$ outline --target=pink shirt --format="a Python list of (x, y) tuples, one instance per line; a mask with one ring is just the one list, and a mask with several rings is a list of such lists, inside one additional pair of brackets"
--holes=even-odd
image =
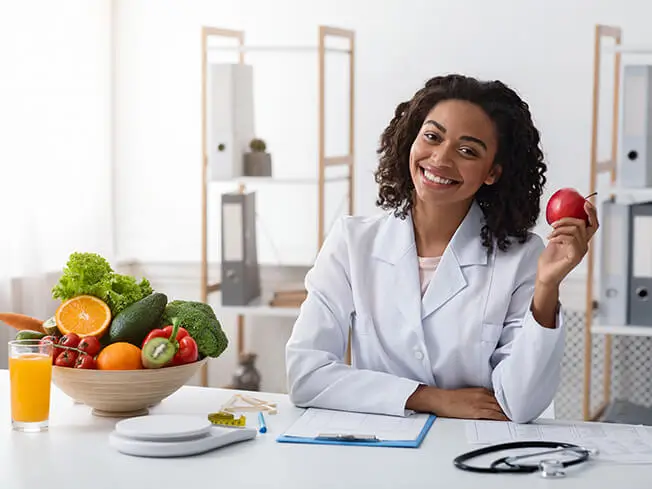
[(421, 290), (422, 298), (433, 276), (440, 261), (441, 257), (419, 257), (419, 269), (421, 284)]

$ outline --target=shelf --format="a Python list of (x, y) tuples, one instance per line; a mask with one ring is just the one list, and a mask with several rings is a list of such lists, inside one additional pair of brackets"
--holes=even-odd
[(617, 325), (607, 325), (595, 324), (591, 326), (591, 334), (604, 335), (629, 336), (637, 336), (652, 337), (652, 326), (639, 326)]
[(263, 302), (261, 299), (257, 299), (245, 306), (219, 306), (220, 312), (252, 317), (276, 317), (297, 318), (301, 308), (293, 308), (275, 307), (269, 306), (267, 301)]
[[(315, 223), (317, 228), (316, 255), (327, 234), (326, 191), (335, 190), (327, 183), (342, 182), (347, 188), (348, 214), (354, 214), (355, 178), (354, 158), (355, 96), (355, 31), (331, 26), (318, 25), (318, 38), (297, 44), (281, 40), (276, 44), (245, 44), (245, 31), (202, 25), (201, 61), (202, 73), (201, 85), (202, 95), (201, 129), (202, 201), (202, 226), (201, 301), (208, 302), (209, 293), (218, 291), (208, 285), (209, 230), (209, 209), (213, 208), (209, 199), (222, 192), (222, 188), (238, 186), (242, 191), (246, 187), (252, 191), (279, 192), (289, 195), (293, 192), (298, 192), (293, 209), (302, 207), (305, 190), (317, 197), (306, 208), (309, 212), (314, 202), (317, 208)], [(208, 95), (207, 76), (212, 59), (235, 58), (244, 65), (247, 53), (263, 57), (266, 53), (296, 55), (299, 61), (309, 56), (314, 57), (318, 76), (313, 79), (307, 78), (309, 85), (315, 84), (318, 96), (315, 101), (318, 118), (315, 130), (318, 141), (318, 154), (301, 158), (302, 168), (305, 159), (315, 166), (303, 176), (297, 175), (284, 176), (219, 178), (219, 174), (211, 172), (212, 161), (207, 149)], [(348, 144), (347, 155), (327, 156), (325, 152), (327, 135), (326, 101), (327, 83), (332, 78), (325, 75), (331, 71), (326, 62), (331, 52), (339, 59), (348, 61), (348, 102), (342, 109), (348, 112)], [(246, 352), (244, 341), (245, 317), (275, 317), (296, 319), (300, 312), (300, 307), (271, 307), (264, 293), (261, 298), (244, 306), (229, 306), (219, 304), (220, 314), (238, 316), (237, 327), (237, 349), (239, 354)], [(298, 266), (309, 269), (314, 263), (314, 255), (309, 263), (274, 263), (275, 266)], [(288, 254), (292, 262), (306, 258), (303, 254)], [(346, 173), (338, 171), (330, 173), (331, 167), (349, 167)], [(208, 385), (205, 367), (202, 371), (202, 385)], [(340, 38), (341, 43), (326, 41), (331, 37)], [(223, 38), (226, 42), (214, 41), (209, 43), (209, 38)], [(277, 257), (282, 254), (275, 250)]]
[[(315, 53), (319, 52), (319, 46), (297, 45), (247, 45), (239, 46), (235, 45), (233, 46), (208, 46), (206, 50), (211, 51), (244, 52), (302, 52)], [(325, 47), (325, 52), (330, 52), (346, 54), (350, 54), (351, 50), (347, 48)]]
[[(307, 177), (303, 178), (289, 177), (235, 177), (231, 179), (219, 180), (210, 180), (209, 183), (214, 184), (234, 183), (251, 184), (281, 184), (304, 185), (314, 185), (319, 183), (319, 179), (316, 177)], [(324, 176), (324, 182), (348, 181), (349, 177), (348, 175), (340, 175), (338, 176)]]
[(652, 55), (652, 45), (626, 45), (621, 44), (617, 45), (602, 46), (603, 51), (610, 53), (638, 54), (648, 54)]
[(608, 192), (614, 194), (618, 203), (635, 203), (652, 201), (652, 188), (630, 188), (615, 187), (608, 189)]

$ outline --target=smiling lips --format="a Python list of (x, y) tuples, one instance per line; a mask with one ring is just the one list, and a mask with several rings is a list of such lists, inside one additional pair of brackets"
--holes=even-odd
[(433, 171), (420, 166), (421, 173), (426, 181), (431, 184), (439, 186), (445, 185), (446, 186), (452, 186), (460, 183), (460, 182), (437, 174)]

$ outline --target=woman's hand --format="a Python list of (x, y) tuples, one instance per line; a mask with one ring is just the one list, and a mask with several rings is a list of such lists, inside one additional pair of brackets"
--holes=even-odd
[(549, 242), (539, 258), (537, 276), (537, 282), (548, 288), (557, 288), (564, 279), (581, 261), (588, 251), (588, 245), (599, 226), (596, 209), (590, 202), (586, 200), (585, 207), (589, 220), (588, 226), (584, 220), (573, 218), (564, 218), (552, 224), (553, 230), (548, 237)]
[(508, 419), (499, 405), (492, 391), (484, 388), (468, 388), (448, 390), (422, 385), (411, 395), (406, 404), (406, 409), (422, 412), (429, 412), (441, 417), (449, 418), (480, 419), (508, 421)]

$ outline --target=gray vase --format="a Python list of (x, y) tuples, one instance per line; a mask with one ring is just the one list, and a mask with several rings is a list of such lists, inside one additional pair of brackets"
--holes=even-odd
[(272, 177), (271, 158), (271, 154), (264, 152), (249, 152), (244, 154), (244, 168), (245, 176), (260, 177)]

